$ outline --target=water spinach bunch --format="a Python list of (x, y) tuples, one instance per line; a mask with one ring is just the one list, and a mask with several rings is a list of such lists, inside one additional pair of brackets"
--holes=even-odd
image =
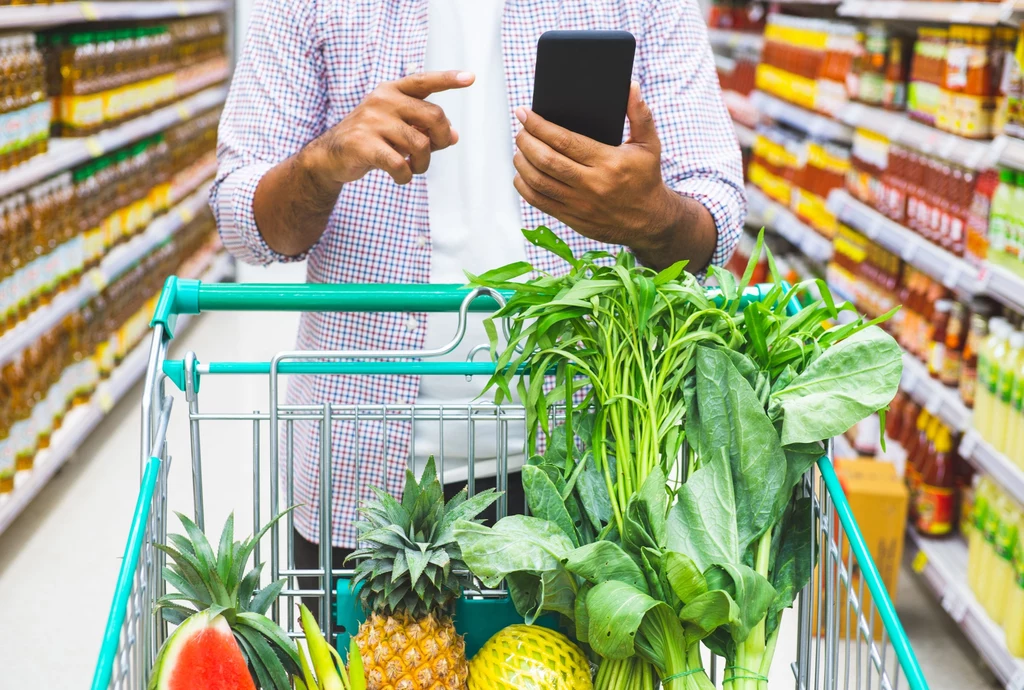
[[(595, 686), (601, 690), (648, 690), (658, 682), (668, 690), (706, 690), (713, 686), (700, 661), (701, 643), (727, 660), (723, 682), (731, 690), (765, 690), (782, 612), (811, 578), (812, 500), (802, 478), (824, 451), (823, 442), (890, 403), (902, 373), (899, 347), (876, 323), (859, 320), (830, 329), (839, 312), (824, 283), (816, 281), (820, 297), (793, 314), (786, 307), (807, 285), (785, 286), (768, 254), (773, 281), (753, 299), (743, 298), (764, 245), (759, 237), (749, 268), (739, 281), (724, 271), (710, 270), (720, 287), (709, 293), (679, 264), (658, 273), (636, 264), (631, 254), (588, 253), (578, 258), (551, 232), (542, 228), (525, 236), (567, 260), (568, 274), (512, 282), (534, 270), (523, 261), (470, 279), (471, 284), (512, 291), (511, 299), (493, 318), (510, 320), (509, 346), (496, 354), (499, 372), (490, 381), (499, 402), (516, 388), (528, 412), (531, 452), (547, 441), (544, 455), (533, 454), (522, 474), (531, 516), (508, 516), (493, 527), (460, 523), (455, 532), (469, 568), (490, 588), (506, 583), (517, 608), (530, 622), (543, 613), (557, 613), (600, 663)], [(553, 410), (563, 411), (561, 425), (552, 424)], [(497, 328), (487, 326), (496, 351)]]

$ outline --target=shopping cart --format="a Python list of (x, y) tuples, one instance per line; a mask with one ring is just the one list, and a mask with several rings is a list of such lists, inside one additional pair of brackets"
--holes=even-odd
[[(483, 289), (469, 291), (453, 286), (319, 285), (208, 285), (172, 277), (167, 281), (157, 308), (142, 405), (141, 487), (92, 686), (93, 690), (146, 687), (157, 651), (168, 634), (168, 625), (153, 613), (153, 602), (165, 592), (161, 572), (165, 556), (152, 545), (166, 541), (169, 456), (166, 438), (174, 397), (166, 391), (168, 381), (183, 394), (188, 408), (195, 521), (202, 527), (205, 522), (201, 429), (216, 423), (250, 424), (252, 435), (252, 517), (255, 529), (291, 503), (294, 487), (292, 468), (296, 424), (315, 424), (323, 432), (343, 423), (389, 435), (390, 428), (415, 423), (436, 425), (443, 440), (446, 426), (460, 424), (465, 434), (469, 491), (475, 489), (476, 448), (493, 439), (497, 489), (507, 488), (509, 440), (525, 429), (526, 415), (522, 406), (481, 403), (431, 406), (403, 405), (289, 405), (281, 403), (281, 377), (292, 375), (441, 375), (486, 377), (495, 369), (489, 361), (444, 360), (462, 341), (470, 312), (492, 312), (505, 301), (501, 294)], [(803, 489), (812, 500), (814, 577), (797, 599), (797, 644), (792, 668), (795, 688), (899, 690), (901, 683), (912, 690), (926, 690), (928, 686), (834, 472), (830, 451), (805, 478)], [(427, 351), (284, 352), (263, 363), (200, 362), (193, 352), (177, 360), (166, 357), (178, 315), (212, 311), (459, 312), (459, 327), (450, 345)], [(299, 597), (318, 599), (325, 633), (333, 636), (351, 614), (336, 602), (347, 597), (345, 578), (352, 573), (332, 562), (331, 529), (332, 482), (319, 482), (321, 538), (319, 570), (296, 570), (292, 553), (293, 517), (271, 529), (253, 555), (270, 563), (265, 583), (286, 577), (288, 584), (270, 613), (294, 637), (302, 636), (293, 615)], [(269, 377), (269, 408), (264, 412), (200, 413), (199, 383), (208, 377), (244, 374)], [(320, 477), (328, 476), (332, 461), (331, 442), (320, 442)], [(502, 601), (503, 593), (479, 593), (468, 601)], [(300, 589), (297, 578), (312, 575), (320, 585), (314, 589)], [(743, 300), (761, 299), (762, 290), (749, 288)], [(438, 461), (443, 474), (446, 456), (442, 440)], [(414, 437), (407, 462), (417, 464)], [(714, 675), (717, 664), (712, 658), (709, 671)], [(499, 503), (499, 516), (508, 507)]]

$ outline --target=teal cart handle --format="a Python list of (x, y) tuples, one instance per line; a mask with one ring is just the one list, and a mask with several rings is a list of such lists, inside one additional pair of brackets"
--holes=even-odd
[[(470, 291), (460, 285), (430, 284), (319, 284), (304, 283), (284, 284), (205, 284), (198, 280), (180, 279), (172, 275), (166, 279), (150, 326), (162, 325), (167, 338), (172, 338), (177, 315), (215, 311), (288, 311), (323, 312), (457, 312)], [(498, 303), (490, 296), (481, 296), (470, 305), (470, 311), (492, 313), (498, 309)]]
[[(150, 326), (162, 325), (167, 339), (172, 338), (177, 316), (212, 311), (293, 311), (316, 312), (457, 312), (468, 294), (468, 288), (453, 284), (319, 284), (304, 283), (282, 284), (205, 284), (198, 280), (181, 279), (171, 276), (166, 279)], [(500, 306), (491, 296), (479, 296), (469, 307), (470, 311), (492, 313)], [(771, 286), (757, 285), (747, 289), (741, 297), (741, 304), (762, 300)], [(709, 296), (718, 299), (719, 291), (713, 288), (708, 291)], [(501, 293), (508, 299), (513, 293), (506, 291)], [(788, 306), (795, 307), (795, 301)]]
[(881, 618), (911, 690), (928, 690), (929, 686), (883, 581), (864, 539), (831, 461), (826, 456), (818, 460), (818, 467), (839, 518), (871, 594), (877, 611)]
[[(137, 567), (148, 527), (153, 498), (162, 463), (159, 458), (151, 457), (146, 466), (132, 520), (131, 527), (119, 573), (113, 601), (106, 625), (99, 657), (91, 685), (91, 690), (106, 690), (109, 686), (119, 648), (121, 632), (127, 613), (127, 605), (132, 592)], [(151, 615), (150, 611), (142, 611), (141, 615)], [(135, 644), (143, 643), (139, 638)]]

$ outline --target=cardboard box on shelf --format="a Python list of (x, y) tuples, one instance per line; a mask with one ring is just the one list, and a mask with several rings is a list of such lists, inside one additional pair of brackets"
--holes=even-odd
[[(858, 525), (891, 599), (896, 601), (899, 570), (902, 559), (909, 495), (906, 487), (891, 463), (871, 459), (837, 460), (836, 470)], [(860, 600), (861, 610), (870, 626), (871, 597), (866, 585), (861, 586), (860, 567), (853, 563), (849, 589), (840, 583), (838, 570), (830, 559), (835, 588), (831, 597), (835, 615), (832, 622), (841, 637), (847, 636), (847, 618), (856, 616), (849, 598), (850, 593)], [(823, 633), (826, 629), (825, 609), (818, 611), (817, 601), (825, 589), (829, 566), (825, 565), (816, 571), (812, 584), (816, 589), (813, 619)], [(851, 561), (848, 540), (844, 536), (840, 550), (845, 568), (849, 568)], [(875, 639), (881, 639), (885, 627), (876, 612), (873, 631)], [(838, 517), (832, 530), (833, 538), (838, 538)], [(851, 639), (856, 637), (856, 630), (850, 630)]]

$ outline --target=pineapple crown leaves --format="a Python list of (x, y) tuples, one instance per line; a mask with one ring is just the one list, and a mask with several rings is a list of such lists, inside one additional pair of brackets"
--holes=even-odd
[(188, 617), (200, 611), (209, 610), (215, 615), (223, 615), (230, 625), (257, 684), (266, 690), (290, 690), (290, 675), (300, 669), (297, 646), (280, 627), (265, 615), (286, 584), (284, 579), (257, 590), (264, 563), (260, 563), (246, 571), (252, 553), (257, 543), (291, 508), (279, 514), (264, 526), (258, 534), (241, 541), (234, 540), (234, 516), (230, 514), (223, 528), (216, 554), (205, 535), (192, 520), (183, 514), (177, 513), (187, 535), (170, 534), (166, 545), (154, 544), (169, 557), (170, 563), (162, 569), (163, 578), (178, 591), (157, 599), (156, 607), (169, 622), (178, 626)]
[(402, 612), (418, 617), (444, 609), (472, 582), (454, 535), (455, 523), (461, 520), (480, 522), (475, 518), (500, 496), (492, 489), (469, 498), (465, 488), (446, 504), (442, 485), (437, 473), (434, 458), (430, 457), (419, 482), (411, 471), (407, 471), (406, 485), (401, 502), (374, 486), (375, 500), (367, 501), (360, 507), (361, 520), (357, 524), (360, 542), (366, 546), (354, 552), (348, 559), (357, 562), (353, 585), (363, 585), (360, 595), (364, 608), (388, 614)]

